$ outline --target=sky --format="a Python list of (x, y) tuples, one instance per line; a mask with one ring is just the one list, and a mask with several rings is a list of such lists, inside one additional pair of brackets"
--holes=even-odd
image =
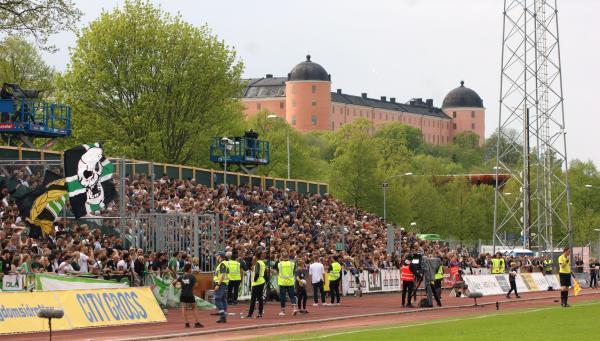
[[(486, 108), (486, 136), (490, 135), (498, 126), (503, 0), (305, 0), (301, 1), (283, 0), (154, 0), (153, 3), (195, 25), (208, 25), (217, 36), (236, 49), (245, 66), (244, 78), (261, 77), (268, 73), (283, 77), (309, 53), (313, 61), (322, 65), (332, 76), (332, 89), (342, 88), (343, 92), (357, 95), (366, 91), (371, 98), (394, 97), (404, 102), (414, 98), (434, 98), (434, 105), (440, 106), (445, 95), (462, 81), (480, 95)], [(596, 18), (600, 10), (600, 0), (558, 0), (567, 139), (569, 159), (591, 160), (600, 167), (600, 148), (595, 144), (599, 142), (600, 110), (594, 105), (600, 93), (600, 21)], [(44, 59), (58, 70), (64, 70), (69, 62), (69, 48), (76, 45), (76, 36), (70, 32), (63, 32), (52, 37), (51, 42), (59, 48), (59, 52), (44, 55)], [(116, 0), (94, 1), (76, 0), (77, 5), (85, 14), (79, 25), (83, 27), (98, 17), (102, 10), (109, 10), (124, 3)]]

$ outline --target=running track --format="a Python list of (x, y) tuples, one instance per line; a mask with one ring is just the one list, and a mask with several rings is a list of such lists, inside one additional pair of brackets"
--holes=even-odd
[[(522, 294), (521, 300), (508, 300), (503, 296), (491, 296), (478, 299), (478, 303), (485, 306), (473, 307), (473, 299), (449, 297), (447, 292), (443, 292), (442, 301), (444, 307), (431, 309), (401, 308), (401, 298), (398, 293), (365, 295), (361, 298), (343, 297), (341, 306), (323, 306), (313, 307), (310, 300), (308, 305), (309, 315), (290, 316), (291, 308), (287, 309), (288, 315), (284, 317), (278, 316), (279, 302), (271, 302), (266, 305), (264, 319), (241, 319), (239, 314), (247, 312), (247, 304), (242, 304), (230, 307), (228, 322), (225, 326), (215, 323), (217, 317), (209, 314), (213, 311), (199, 311), (200, 320), (207, 327), (200, 329), (191, 328), (186, 329), (179, 309), (171, 309), (166, 315), (168, 322), (114, 327), (108, 327), (72, 330), (53, 333), (53, 340), (142, 340), (172, 338), (183, 340), (210, 339), (211, 341), (249, 338), (262, 336), (305, 332), (319, 330), (336, 330), (352, 327), (365, 327), (380, 324), (407, 323), (447, 317), (448, 318), (468, 315), (493, 313), (496, 309), (495, 301), (500, 301), (500, 310), (559, 305), (553, 301), (559, 298), (559, 291)], [(47, 333), (31, 333), (14, 335), (0, 336), (0, 339), (15, 340), (38, 340), (47, 338)], [(584, 289), (582, 295), (576, 298), (571, 297), (570, 301), (600, 299), (600, 290)]]

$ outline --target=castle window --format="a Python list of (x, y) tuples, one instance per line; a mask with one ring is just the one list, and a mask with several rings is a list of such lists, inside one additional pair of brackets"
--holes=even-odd
[(457, 127), (456, 123), (453, 123), (453, 129), (455, 129), (456, 131)]
[(316, 85), (312, 85), (311, 90), (313, 94), (316, 93)]
[(292, 86), (292, 94), (295, 94), (296, 93), (296, 89), (295, 86)]
[(256, 105), (257, 110), (261, 110), (261, 104), (259, 101)]
[(453, 118), (454, 118), (458, 117), (456, 115), (456, 113), (454, 110), (453, 114)]
[(331, 129), (334, 130), (334, 126), (335, 128), (334, 123), (332, 120), (331, 125)]
[(475, 118), (475, 111), (472, 111), (471, 113), (471, 117), (474, 118)]
[(316, 115), (312, 115), (311, 119), (311, 123), (314, 125), (318, 124), (317, 123), (317, 117)]
[(282, 102), (284, 101), (280, 102), (280, 109), (283, 109), (284, 107), (284, 102)]
[(317, 103), (314, 99), (312, 102), (312, 106), (314, 107), (318, 104)]
[(292, 116), (292, 125), (296, 125), (296, 116)]
[(473, 129), (475, 129), (475, 125), (473, 122), (471, 125), (471, 129), (475, 130)]

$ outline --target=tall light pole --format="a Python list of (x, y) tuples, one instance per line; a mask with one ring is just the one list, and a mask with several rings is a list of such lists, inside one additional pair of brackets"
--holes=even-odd
[[(290, 144), (290, 129), (291, 128), (286, 125), (286, 130), (287, 150), (287, 179), (291, 179), (291, 173)], [(272, 114), (267, 116), (267, 119), (284, 119), (279, 116)]]
[(231, 150), (236, 143), (237, 143), (226, 137), (222, 137), (224, 138), (221, 138), (221, 144), (223, 145), (224, 155), (224, 180), (223, 184), (227, 186), (227, 150)]
[(393, 252), (394, 236), (392, 225), (387, 222), (387, 201), (386, 190), (389, 185), (389, 180), (397, 177), (410, 176), (414, 174), (412, 172), (394, 175), (388, 178), (382, 183), (383, 195), (383, 218), (387, 228), (387, 253), (390, 254)]

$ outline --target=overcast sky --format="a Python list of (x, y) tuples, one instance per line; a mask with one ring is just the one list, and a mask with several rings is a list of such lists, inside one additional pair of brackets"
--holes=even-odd
[[(301, 1), (267, 0), (165, 0), (153, 1), (169, 12), (180, 13), (185, 20), (195, 25), (206, 24), (229, 45), (235, 47), (245, 66), (244, 77), (260, 77), (268, 73), (284, 77), (296, 63), (303, 61), (307, 53), (312, 54), (312, 60), (321, 64), (332, 75), (332, 89), (340, 88), (348, 94), (368, 93), (370, 97), (389, 96), (405, 102), (414, 97), (432, 98), (438, 107), (446, 94), (462, 81), (481, 95), (486, 109), (486, 135), (490, 135), (497, 126), (503, 0), (305, 0)], [(600, 111), (595, 103), (600, 95), (600, 19), (600, 0), (558, 0), (569, 159), (590, 159), (600, 166)], [(44, 57), (54, 67), (63, 71), (69, 61), (69, 48), (75, 45), (75, 34), (64, 32), (51, 39), (61, 51)], [(85, 14), (80, 27), (97, 18), (103, 9), (109, 10), (124, 1), (90, 1), (78, 0), (77, 5)]]

